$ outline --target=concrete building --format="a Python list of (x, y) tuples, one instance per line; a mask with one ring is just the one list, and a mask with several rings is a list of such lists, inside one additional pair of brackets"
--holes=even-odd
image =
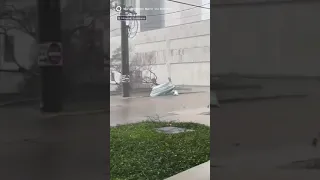
[[(166, 82), (170, 73), (174, 84), (179, 85), (206, 86), (210, 86), (210, 10), (172, 2), (168, 1), (157, 1), (158, 3), (151, 1), (138, 0), (126, 6), (134, 6), (138, 15), (147, 15), (147, 21), (140, 21), (136, 36), (130, 39), (130, 45), (133, 51), (140, 56), (147, 55), (151, 55), (156, 59), (152, 65), (154, 71), (158, 78), (158, 83)], [(120, 46), (120, 23), (116, 19), (117, 12), (111, 12), (110, 37), (110, 46), (111, 52)], [(210, 0), (190, 0), (182, 2), (198, 5), (204, 5), (204, 7), (210, 7)], [(118, 77), (119, 75), (114, 75)]]
[[(128, 0), (128, 4), (133, 6), (139, 15), (148, 15), (147, 21), (139, 23), (137, 34), (135, 38), (130, 39), (130, 44), (134, 52), (141, 56), (147, 54), (152, 55), (156, 60), (153, 66), (153, 70), (157, 73), (159, 83), (167, 81), (168, 73), (166, 63), (170, 62), (171, 66), (171, 75), (175, 84), (182, 85), (209, 85), (210, 56), (209, 51), (210, 43), (209, 39), (210, 35), (210, 11), (200, 8), (195, 8), (191, 6), (166, 1)], [(25, 67), (30, 67), (37, 57), (37, 52), (33, 51), (36, 44), (33, 38), (23, 32), (12, 30), (10, 33), (12, 37), (15, 57), (19, 63)], [(110, 33), (111, 37), (110, 46), (111, 51), (120, 46), (120, 23), (116, 19), (117, 12), (111, 11), (112, 16), (110, 19), (111, 23), (106, 25), (102, 17), (96, 24), (97, 28), (104, 29), (105, 33)], [(23, 76), (19, 73), (0, 72), (0, 92), (19, 92), (19, 84), (23, 82)], [(17, 69), (17, 65), (8, 58), (4, 57), (5, 51), (4, 38), (0, 36), (1, 47), (0, 68), (5, 69)], [(36, 6), (36, 0), (25, 1), (13, 0), (7, 0), (7, 3), (15, 5), (18, 9), (32, 7)], [(209, 0), (188, 0), (187, 3), (199, 5), (208, 4)], [(90, 1), (80, 1), (83, 3), (77, 3), (77, 8), (82, 9), (86, 7), (92, 6), (93, 2), (86, 4)], [(109, 52), (109, 39), (104, 39), (104, 47), (105, 52)], [(68, 3), (79, 1), (73, 0), (64, 0), (61, 5), (64, 6)], [(94, 7), (99, 9), (102, 5), (98, 3)], [(120, 75), (115, 75), (115, 79), (119, 79)], [(155, 8), (151, 10), (146, 10), (146, 8)]]

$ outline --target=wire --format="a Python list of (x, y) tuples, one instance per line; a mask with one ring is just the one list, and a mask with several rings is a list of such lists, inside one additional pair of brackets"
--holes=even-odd
[(173, 0), (166, 0), (168, 1), (177, 3), (186, 5), (200, 8), (209, 9), (211, 9), (206, 7), (205, 7), (192, 4), (182, 2)]
[[(138, 30), (139, 28), (138, 23), (139, 25), (138, 21), (130, 21), (129, 24), (129, 31), (128, 29), (129, 36), (130, 38), (134, 38), (139, 33)], [(205, 6), (211, 3), (206, 3), (202, 5), (190, 8), (181, 10), (179, 11), (170, 12), (166, 13), (151, 15), (146, 15), (148, 16), (153, 16), (151, 17), (160, 16), (177, 13), (190, 10), (201, 7)], [(182, 19), (191, 17), (200, 15), (209, 14), (207, 13), (199, 13), (201, 14), (190, 15), (192, 16), (187, 16), (180, 18), (172, 18), (175, 19)], [(134, 12), (128, 12), (128, 10), (126, 15), (133, 14), (131, 15), (135, 16), (138, 14)], [(117, 28), (110, 31), (111, 32), (121, 29), (122, 28)], [(160, 20), (162, 21), (158, 21), (158, 22), (162, 22), (165, 20)], [(111, 16), (118, 14), (116, 13)], [(135, 31), (134, 35), (133, 32), (133, 31)], [(131, 5), (130, 7), (132, 7)], [(152, 28), (151, 26), (150, 28)]]
[[(171, 14), (173, 14), (185, 11), (191, 10), (199, 7), (193, 7), (191, 8), (185, 9), (177, 11), (165, 13), (150, 15), (146, 15), (149, 16), (161, 16)], [(211, 3), (206, 3), (200, 6), (201, 7), (205, 6)]]
[[(139, 24), (138, 21), (134, 20), (136, 21), (130, 21), (129, 23), (129, 27), (128, 31), (129, 35), (130, 38), (134, 38), (138, 33), (139, 26), (137, 25)], [(178, 11), (171, 12), (159, 14), (151, 15), (147, 15), (150, 16), (154, 17), (157, 16), (161, 16), (171, 14), (177, 13), (194, 9), (199, 7), (193, 7), (191, 8), (185, 9)], [(136, 16), (137, 14), (136, 12), (132, 11), (126, 11), (126, 15), (130, 15)], [(202, 7), (211, 3), (206, 3), (200, 6), (201, 7)], [(122, 28), (119, 28), (109, 31), (112, 32)], [(191, 15), (193, 16), (182, 17), (185, 18), (194, 16), (196, 15)], [(111, 17), (117, 14), (117, 13), (114, 14), (110, 16)], [(132, 35), (134, 30), (136, 30), (135, 31), (134, 35)], [(173, 18), (175, 19), (179, 19), (179, 18)], [(132, 6), (128, 7), (131, 8), (132, 8)], [(198, 15), (200, 14), (195, 14)], [(164, 21), (159, 21), (162, 22)]]
[(109, 31), (112, 32), (120, 29), (122, 28), (117, 28), (115, 29)]
[[(191, 16), (186, 16), (178, 18), (169, 18), (172, 19), (179, 19), (177, 20), (181, 19), (193, 17), (202, 15), (211, 14), (209, 13), (197, 13), (199, 14), (189, 15)], [(157, 21), (153, 23), (149, 24), (150, 25), (155, 24), (159, 24), (157, 23), (162, 22), (166, 20), (160, 20), (162, 21)], [(117, 28), (110, 31), (111, 32), (121, 29), (122, 28)], [(185, 25), (183, 24), (178, 24), (181, 25)], [(140, 33), (142, 32), (137, 32)], [(168, 27), (170, 27), (169, 25)]]

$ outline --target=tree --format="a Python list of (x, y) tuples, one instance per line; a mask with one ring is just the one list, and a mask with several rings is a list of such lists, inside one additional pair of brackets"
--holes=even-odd
[[(6, 43), (7, 43), (8, 39), (8, 32), (12, 30), (17, 30), (22, 32), (28, 35), (34, 39), (36, 39), (36, 34), (35, 30), (36, 24), (36, 12), (32, 9), (31, 8), (29, 12), (16, 9), (15, 6), (11, 5), (0, 6), (0, 20), (4, 21), (6, 23), (0, 26), (1, 34), (4, 35)], [(9, 54), (10, 54), (12, 59), (16, 64), (21, 72), (29, 72), (31, 71), (22, 66), (17, 61), (15, 57), (14, 56), (14, 49), (8, 49)], [(37, 73), (33, 72), (31, 72), (32, 74), (37, 75)]]
[[(104, 8), (90, 10), (90, 6), (86, 11), (80, 12), (74, 8), (76, 3), (80, 1), (72, 1), (62, 10), (62, 15), (64, 23), (71, 26), (62, 26), (62, 43), (64, 48), (63, 53), (65, 61), (64, 62), (66, 77), (77, 77), (77, 74), (81, 73), (81, 69), (85, 66), (83, 54), (87, 55), (90, 54), (99, 54), (94, 48), (90, 48), (96, 39), (93, 35), (97, 34), (94, 28), (94, 24), (98, 18), (102, 17), (109, 16), (109, 10)], [(18, 9), (11, 5), (5, 5), (0, 7), (0, 20), (4, 20), (5, 24), (0, 26), (1, 33), (8, 37), (8, 33), (13, 30), (18, 30), (33, 38), (36, 44), (34, 50), (36, 55), (38, 51), (36, 26), (37, 20), (37, 8), (33, 7), (26, 9)], [(39, 76), (37, 62), (37, 56), (33, 57), (31, 60), (33, 64), (30, 68), (22, 66), (16, 59), (14, 56), (14, 49), (8, 49), (14, 62), (19, 67), (17, 72), (24, 73), (26, 81), (32, 78), (39, 79), (38, 76)], [(69, 78), (68, 83), (73, 83), (74, 79)], [(90, 2), (86, 0), (82, 2)], [(98, 2), (106, 2), (100, 0)], [(78, 22), (74, 20), (78, 18)], [(78, 54), (82, 51), (82, 55)], [(103, 52), (102, 54), (102, 62), (103, 60)], [(99, 48), (103, 51), (102, 47)]]
[[(26, 9), (21, 10), (16, 8), (14, 5), (4, 5), (0, 7), (0, 20), (4, 20), (5, 24), (0, 26), (0, 33), (8, 36), (8, 32), (12, 30), (17, 30), (25, 33), (33, 38), (37, 40), (36, 36), (37, 34), (36, 30), (37, 16), (36, 7), (33, 7)], [(109, 11), (106, 9), (95, 10), (82, 12), (78, 15), (82, 20), (80, 21), (84, 22), (86, 18), (90, 23), (82, 24), (78, 25), (74, 27), (63, 29), (63, 39), (66, 40), (65, 43), (69, 44), (74, 34), (84, 29), (91, 28), (95, 22), (97, 18), (104, 16), (109, 16)], [(18, 63), (14, 57), (15, 62), (20, 69), (24, 72), (30, 72), (30, 70), (25, 68)], [(110, 9), (114, 9), (116, 0), (110, 0)], [(74, 5), (72, 4), (67, 4), (66, 9)], [(64, 19), (68, 19), (65, 17), (69, 17), (70, 13), (69, 13), (64, 16)], [(101, 0), (97, 0), (93, 3), (102, 2)], [(86, 0), (82, 2), (90, 2)], [(32, 72), (33, 74), (37, 73)], [(65, 21), (69, 22), (68, 20)]]
[[(131, 48), (129, 67), (130, 71), (130, 77), (131, 87), (135, 84), (148, 84), (152, 86), (154, 85), (158, 85), (157, 80), (157, 76), (155, 72), (153, 70), (153, 66), (155, 63), (155, 56), (153, 52), (149, 53), (132, 53), (133, 49)], [(121, 54), (121, 46), (113, 51), (113, 54), (110, 59), (110, 70), (117, 73), (122, 74), (122, 70), (121, 61), (122, 63)], [(121, 87), (121, 83), (120, 82), (116, 82), (116, 84), (120, 87)]]

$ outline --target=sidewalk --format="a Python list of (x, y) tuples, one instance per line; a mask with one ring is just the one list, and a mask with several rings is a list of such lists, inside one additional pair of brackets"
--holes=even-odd
[(210, 161), (199, 165), (195, 167), (185, 171), (176, 175), (166, 179), (167, 180), (210, 180)]

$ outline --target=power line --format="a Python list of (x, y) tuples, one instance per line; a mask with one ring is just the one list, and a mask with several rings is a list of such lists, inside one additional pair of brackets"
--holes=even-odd
[(109, 31), (112, 32), (120, 29), (122, 28), (117, 28), (115, 29)]
[[(169, 18), (172, 19), (176, 19), (177, 20), (187, 18), (198, 16), (202, 15), (211, 14), (209, 13), (199, 13), (197, 14), (192, 15), (188, 16), (187, 16), (176, 18)], [(160, 22), (166, 21), (164, 20), (159, 20), (161, 21), (156, 21), (148, 25), (156, 24)], [(112, 32), (120, 29), (121, 28), (117, 28), (110, 31), (111, 32)], [(183, 24), (177, 24), (180, 25), (185, 25)], [(142, 32), (137, 32), (140, 33)], [(170, 27), (169, 25), (168, 27)]]
[[(177, 20), (187, 18), (193, 17), (201, 15), (211, 14), (209, 13), (197, 13), (199, 14), (189, 15), (191, 16), (186, 16), (178, 18), (169, 18), (172, 19), (176, 19)], [(161, 21), (156, 21), (153, 23), (152, 23), (148, 25), (156, 24), (160, 22), (166, 21), (164, 20), (159, 20)], [(111, 32), (112, 32), (120, 29), (121, 28), (117, 28), (110, 31)], [(179, 25), (185, 25), (183, 24), (176, 24)], [(170, 27), (172, 26), (167, 26)], [(176, 26), (175, 24), (174, 26)], [(140, 33), (139, 31), (138, 33)]]
[[(201, 7), (199, 8), (205, 8), (202, 6), (205, 6), (211, 3), (206, 3), (200, 6), (197, 6), (190, 8), (177, 11), (165, 13), (160, 14), (148, 15), (146, 16), (153, 16), (151, 17), (157, 16), (161, 16), (171, 14), (177, 13), (193, 9), (197, 8)], [(210, 13), (199, 13), (201, 14), (197, 14), (189, 16), (182, 17), (178, 18), (173, 18), (176, 19), (182, 19), (191, 17), (201, 15), (208, 14)], [(122, 28), (117, 28), (110, 31), (111, 32), (121, 29)], [(110, 18), (115, 15), (118, 13), (116, 13), (112, 15), (111, 14)], [(165, 21), (163, 20), (159, 21), (156, 22), (156, 23)], [(141, 32), (136, 32), (134, 36), (138, 33), (139, 33)], [(138, 27), (137, 25), (137, 29), (138, 31)], [(211, 8), (206, 8), (209, 9)], [(180, 25), (182, 25), (181, 23)]]
[[(199, 7), (193, 7), (191, 8), (185, 9), (178, 11), (170, 12), (161, 14), (149, 15), (146, 16), (159, 16), (164, 15), (177, 13), (189, 10), (194, 9)], [(207, 3), (200, 6), (201, 7), (205, 6), (211, 3)]]
[[(199, 7), (202, 8), (202, 7), (207, 5), (211, 3), (206, 3), (204, 4), (203, 5), (190, 8), (177, 11), (165, 13), (160, 14), (148, 15), (146, 16), (153, 16), (151, 17), (160, 16), (166, 15), (170, 14), (173, 14), (185, 11), (192, 10), (192, 9), (199, 8)], [(173, 18), (176, 19), (181, 19), (195, 16), (200, 15), (207, 14), (209, 13), (202, 13), (194, 15), (178, 18)], [(112, 30), (109, 32), (117, 31), (115, 30), (119, 30), (122, 28), (117, 28)], [(119, 13), (114, 13), (116, 14), (110, 15), (110, 18), (118, 14)], [(136, 32), (134, 36), (139, 33), (141, 32)], [(163, 20), (159, 21), (157, 22), (163, 22)], [(137, 31), (138, 29), (138, 24), (137, 26)], [(182, 25), (184, 24), (179, 24)]]
[(211, 8), (209, 8), (197, 5), (186, 3), (178, 1), (172, 0), (166, 0), (168, 1), (177, 3), (186, 5), (200, 8), (209, 9)]
[[(202, 15), (211, 14), (209, 13), (201, 13), (197, 14), (188, 16), (186, 16), (179, 18), (170, 18), (173, 19), (177, 19), (177, 20), (191, 17)], [(166, 21), (164, 20), (160, 20), (162, 21), (157, 21), (151, 24), (148, 25), (156, 24), (160, 22)], [(120, 30), (122, 28), (117, 28), (109, 31), (112, 32), (117, 30)], [(177, 24), (180, 25), (185, 25), (183, 24)], [(169, 25), (168, 27), (170, 27)], [(139, 31), (138, 33), (140, 33)]]
[[(199, 7), (192, 7), (192, 8), (185, 9), (177, 11), (165, 13), (150, 15), (146, 15), (149, 16), (161, 16), (171, 14), (177, 13), (190, 10), (197, 8)], [(203, 7), (211, 3), (206, 3), (200, 6), (201, 7)]]

